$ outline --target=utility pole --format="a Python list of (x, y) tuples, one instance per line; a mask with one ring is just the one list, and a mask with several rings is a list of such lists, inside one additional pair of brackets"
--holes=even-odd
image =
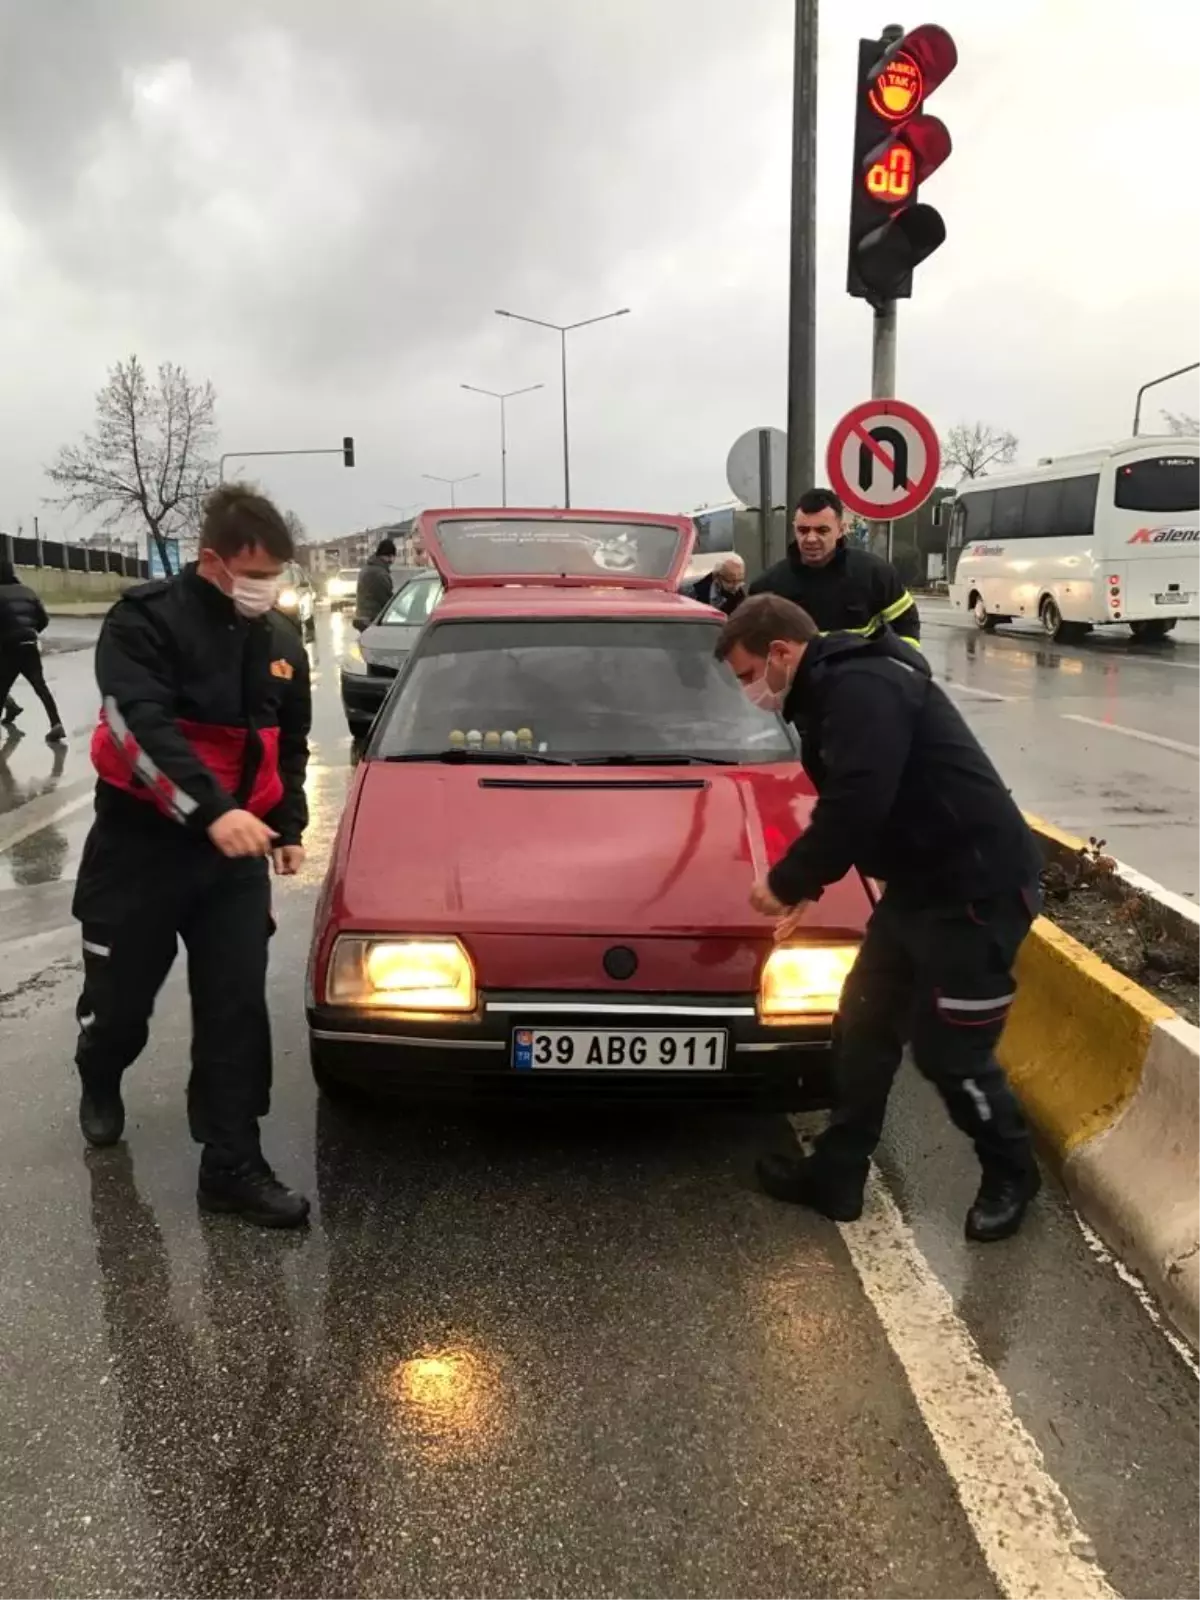
[(792, 173), (787, 432), (787, 481), (783, 540), (775, 537), (772, 517), (772, 561), (785, 555), (789, 529), (799, 496), (814, 483), (816, 234), (818, 0), (795, 0)]

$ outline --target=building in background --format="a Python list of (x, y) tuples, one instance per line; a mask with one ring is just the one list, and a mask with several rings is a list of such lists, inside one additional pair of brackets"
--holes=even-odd
[(414, 518), (365, 529), (359, 532), (323, 541), (309, 541), (299, 547), (298, 558), (313, 576), (362, 566), (382, 539), (391, 538), (397, 546), (397, 566), (418, 565)]

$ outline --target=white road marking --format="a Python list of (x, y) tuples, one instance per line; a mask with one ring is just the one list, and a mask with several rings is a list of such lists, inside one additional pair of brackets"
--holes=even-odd
[(1015, 698), (961, 683), (953, 680), (942, 680), (942, 686), (948, 691), (957, 693), (991, 702), (1010, 702)]
[(1152, 1295), (1137, 1275), (1113, 1254), (1082, 1217), (1075, 1213), (1075, 1220), (1091, 1253), (1132, 1289), (1141, 1307), (1155, 1327), (1169, 1343), (1192, 1374), (1200, 1380), (1200, 1361), (1187, 1343), (1167, 1325)]
[(1166, 737), (1079, 714), (1062, 713), (1063, 719), (1090, 726), (1104, 731), (1116, 733), (1141, 741), (1169, 749), (1196, 758), (1200, 758), (1200, 747)]
[(44, 813), (32, 820), (18, 825), (9, 832), (0, 833), (0, 853), (51, 826), (94, 802), (94, 789), (90, 784), (84, 792), (67, 801), (49, 813)]
[(905, 1372), (912, 1393), (949, 1474), (982, 1553), (1002, 1593), (1011, 1600), (1115, 1600), (1116, 1594), (1063, 1492), (1049, 1474), (1037, 1443), (1014, 1413), (1008, 1393), (986, 1362), (957, 1314), (949, 1293), (927, 1264), (893, 1200), (873, 1172), (862, 1220), (839, 1228), (864, 1289)]

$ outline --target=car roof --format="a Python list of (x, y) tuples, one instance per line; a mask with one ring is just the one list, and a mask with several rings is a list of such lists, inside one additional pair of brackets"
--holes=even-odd
[(451, 588), (444, 593), (430, 622), (457, 620), (514, 620), (621, 619), (688, 621), (721, 619), (720, 612), (681, 594), (652, 589), (561, 587), (546, 585), (517, 584), (506, 586)]

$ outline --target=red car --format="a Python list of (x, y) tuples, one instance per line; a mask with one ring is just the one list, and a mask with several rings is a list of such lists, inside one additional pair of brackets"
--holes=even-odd
[(723, 618), (675, 591), (693, 545), (691, 520), (635, 512), (426, 511), (419, 531), (446, 587), (376, 721), (345, 807), (317, 913), (307, 982), (313, 1074), (328, 1094), (349, 1086), (382, 1094), (457, 1089), (481, 1092), (747, 1100), (788, 1108), (826, 1104), (832, 1015), (871, 908), (865, 883), (851, 875), (814, 906), (802, 942), (775, 949), (771, 922), (749, 909), (748, 890), (805, 825), (813, 800), (790, 728), (749, 703), (712, 652)]

